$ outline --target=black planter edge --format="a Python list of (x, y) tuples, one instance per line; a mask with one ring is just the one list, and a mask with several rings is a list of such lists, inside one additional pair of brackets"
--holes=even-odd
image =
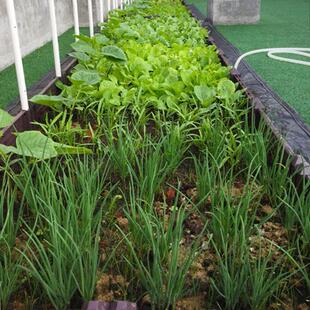
[[(3, 135), (0, 139), (0, 143), (7, 145), (11, 145), (15, 143), (15, 137), (14, 132), (20, 132), (33, 129), (36, 127), (31, 122), (41, 120), (46, 113), (50, 110), (46, 107), (29, 103), (29, 111), (22, 111), (20, 107), (20, 103), (19, 99), (10, 104), (5, 110), (15, 117), (15, 118), (12, 124), (2, 130)], [(59, 79), (55, 75), (54, 69), (49, 71), (44, 77), (28, 89), (28, 98), (38, 94), (58, 94), (59, 92), (55, 84), (57, 80), (61, 80), (62, 82), (67, 83), (67, 76), (71, 71), (73, 67), (77, 64), (76, 60), (69, 56), (68, 56), (61, 62), (62, 74), (63, 77)]]
[[(283, 146), (286, 152), (292, 159), (292, 169), (300, 172), (299, 176), (310, 180), (310, 127), (304, 123), (297, 112), (292, 108), (272, 90), (262, 78), (251, 68), (247, 62), (241, 61), (238, 70), (232, 69), (231, 74), (231, 78), (241, 86), (246, 92), (251, 106), (254, 110), (256, 116), (263, 119), (270, 128), (277, 139)], [(232, 66), (240, 55), (238, 49), (229, 42), (199, 10), (195, 6), (188, 3), (187, 0), (183, 0), (183, 3), (190, 13), (202, 26), (208, 30), (208, 43), (216, 46), (222, 63), (228, 66)]]

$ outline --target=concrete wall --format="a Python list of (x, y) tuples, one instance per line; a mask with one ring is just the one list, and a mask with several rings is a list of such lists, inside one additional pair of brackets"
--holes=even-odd
[(226, 25), (233, 24), (251, 24), (259, 22), (260, 18), (260, 4), (261, 0), (208, 0), (208, 18), (215, 24), (222, 24)]
[[(51, 30), (50, 17), (48, 7), (48, 0), (15, 0), (15, 6), (22, 52), (23, 56), (27, 55), (51, 40)], [(14, 57), (12, 49), (12, 44), (7, 14), (5, 1), (0, 0), (0, 71), (14, 62)], [(73, 26), (73, 19), (72, 0), (55, 0), (58, 33), (61, 34), (69, 29)], [(79, 10), (80, 26), (88, 26), (88, 15), (87, 0), (78, 0)], [(97, 23), (99, 19), (99, 0), (93, 0), (94, 22)], [(105, 7), (105, 12), (107, 12), (107, 7)]]

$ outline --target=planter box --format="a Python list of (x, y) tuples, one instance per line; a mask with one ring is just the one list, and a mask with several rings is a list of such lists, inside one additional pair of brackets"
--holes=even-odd
[(214, 24), (221, 24), (225, 25), (234, 24), (251, 24), (258, 23), (260, 19), (260, 4), (261, 0), (208, 0), (208, 17), (210, 21)]
[[(0, 139), (0, 144), (11, 145), (15, 144), (16, 137), (13, 133), (17, 131), (20, 132), (28, 130), (33, 130), (38, 128), (30, 122), (37, 121), (42, 121), (46, 112), (48, 112), (48, 108), (44, 106), (36, 105), (29, 103), (29, 111), (20, 111), (20, 103), (19, 99), (8, 106), (7, 110), (11, 115), (15, 116), (14, 122), (6, 128), (2, 129), (3, 135)], [(30, 98), (35, 95), (40, 94), (48, 94), (57, 95), (59, 91), (54, 83), (59, 79), (55, 75), (54, 68), (48, 74), (44, 76), (41, 80), (32, 86), (28, 91), (28, 97)], [(63, 60), (61, 65), (63, 77), (61, 78), (61, 82), (68, 83), (67, 76), (71, 71), (73, 67), (77, 64), (76, 60), (68, 56)]]
[[(302, 121), (297, 112), (293, 109), (270, 88), (244, 60), (240, 64), (238, 71), (232, 69), (231, 76), (232, 80), (238, 83), (242, 89), (244, 89), (249, 99), (249, 103), (254, 110), (257, 124), (261, 118), (272, 131), (275, 137), (283, 146), (287, 156), (292, 159), (291, 170), (294, 175), (295, 186), (302, 185), (304, 179), (310, 180), (310, 127)], [(183, 0), (191, 14), (195, 18), (208, 30), (208, 43), (216, 46), (222, 63), (227, 66), (232, 66), (240, 55), (239, 51), (215, 28), (195, 6), (189, 4)]]

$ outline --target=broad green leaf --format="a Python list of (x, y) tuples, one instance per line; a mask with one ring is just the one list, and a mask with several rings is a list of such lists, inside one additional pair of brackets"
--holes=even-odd
[(91, 38), (85, 35), (81, 34), (79, 35), (75, 35), (74, 37), (84, 42), (92, 44), (91, 43), (93, 42), (93, 38)]
[(18, 152), (17, 148), (13, 147), (14, 146), (9, 146), (1, 144), (0, 145), (0, 154), (8, 154), (12, 153), (20, 155)]
[(79, 41), (72, 43), (71, 46), (74, 50), (74, 51), (78, 52), (82, 52), (90, 54), (96, 54), (96, 50), (92, 47), (92, 45), (83, 41), (79, 40)]
[(13, 121), (14, 117), (12, 116), (7, 112), (1, 109), (0, 110), (0, 128), (3, 128), (9, 126)]
[(16, 143), (16, 147), (3, 145), (0, 144), (0, 154), (8, 154), (12, 153), (14, 154), (26, 156), (38, 159), (47, 159), (55, 157), (58, 155), (67, 154), (92, 154), (92, 151), (90, 149), (83, 147), (77, 147), (61, 144), (55, 142), (38, 131), (24, 131), (26, 132), (17, 133)]
[(191, 70), (184, 70), (182, 71), (181, 71), (180, 75), (182, 80), (186, 86), (190, 86), (192, 82), (193, 71)]
[(99, 91), (101, 95), (101, 97), (106, 99), (108, 100), (112, 98), (118, 98), (120, 93), (122, 89), (122, 87), (118, 86), (113, 82), (108, 80), (103, 80), (100, 84)]
[(107, 56), (105, 57), (111, 58), (114, 60), (123, 61), (127, 61), (127, 59), (126, 55), (123, 50), (116, 46), (109, 45), (102, 48), (103, 55)]
[(54, 96), (40, 95), (36, 95), (30, 99), (30, 101), (36, 104), (38, 104), (50, 107), (51, 108), (56, 111), (62, 111), (65, 99), (61, 96)]
[(71, 78), (72, 80), (82, 82), (88, 85), (93, 85), (99, 83), (101, 79), (99, 73), (95, 71), (83, 70), (79, 70), (72, 74)]
[(130, 65), (129, 64), (130, 69), (135, 76), (138, 76), (142, 74), (146, 74), (153, 69), (151, 64), (140, 57), (139, 58), (138, 56), (131, 60)]
[(104, 35), (100, 34), (96, 34), (94, 37), (97, 43), (104, 45), (105, 44), (109, 42), (111, 40)]
[(89, 57), (86, 53), (80, 52), (71, 52), (73, 53), (69, 53), (69, 57), (70, 56), (79, 60), (85, 62), (89, 61), (91, 59), (90, 56)]
[(16, 146), (18, 152), (16, 153), (18, 154), (35, 158), (40, 159), (46, 159), (54, 157), (58, 155), (56, 150), (54, 146), (54, 142), (49, 138), (44, 135), (38, 131), (26, 131), (21, 133), (17, 133)]
[(115, 33), (119, 35), (120, 37), (125, 38), (139, 38), (140, 36), (138, 32), (134, 30), (126, 23), (121, 23), (119, 28), (115, 29)]
[(227, 100), (234, 95), (236, 89), (235, 84), (231, 81), (227, 79), (221, 79), (218, 84), (217, 89), (219, 97), (222, 98), (227, 99)]
[(194, 88), (194, 92), (196, 96), (200, 101), (203, 105), (203, 106), (207, 106), (211, 104), (215, 99), (216, 92), (215, 89), (204, 85), (200, 85), (202, 86), (195, 86)]

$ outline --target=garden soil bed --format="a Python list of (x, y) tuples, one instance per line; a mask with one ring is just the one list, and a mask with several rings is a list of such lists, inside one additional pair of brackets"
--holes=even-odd
[[(194, 63), (207, 78), (213, 73), (216, 95), (205, 85), (188, 83), (189, 75), (183, 77), (192, 93), (179, 105), (190, 102), (195, 112), (182, 118), (161, 107), (150, 108), (145, 121), (139, 108), (146, 100), (137, 101), (138, 105), (127, 109), (124, 119), (119, 109), (115, 117), (112, 109), (103, 115), (102, 132), (93, 114), (84, 120), (84, 106), (80, 106), (69, 129), (84, 128), (88, 136), (79, 136), (79, 143), (93, 148), (93, 156), (65, 157), (48, 161), (19, 161), (20, 169), (13, 169), (4, 174), (9, 186), (1, 189), (13, 202), (11, 206), (24, 206), (23, 220), (17, 223), (18, 230), (13, 241), (13, 259), (23, 253), (22, 284), (10, 299), (9, 308), (23, 310), (30, 306), (42, 309), (65, 308), (72, 309), (81, 308), (84, 300), (97, 300), (83, 304), (84, 310), (181, 309), (295, 309), (309, 309), (307, 227), (306, 221), (309, 186), (297, 195), (280, 147), (276, 144), (269, 148), (271, 140), (266, 130), (247, 127), (247, 114), (243, 109), (243, 94), (225, 75), (227, 70), (219, 61), (213, 48), (198, 45), (205, 39), (197, 36), (197, 43), (184, 36), (183, 41), (194, 46), (181, 48), (197, 49), (197, 59), (189, 59), (177, 44), (168, 44), (155, 27), (155, 44), (145, 43), (142, 49), (133, 39), (122, 40), (123, 32), (134, 38), (139, 29), (121, 24), (114, 23), (103, 31), (106, 37), (97, 37), (95, 43), (86, 38), (82, 48), (92, 54), (81, 61), (93, 61), (102, 74), (87, 71), (83, 65), (73, 71), (72, 85), (66, 85), (64, 96), (75, 92), (74, 86), (87, 94), (79, 103), (85, 104), (90, 96), (99, 105), (97, 90), (104, 92), (111, 88), (92, 86), (104, 82), (117, 92), (117, 96), (112, 97), (118, 109), (119, 87), (125, 85), (123, 93), (132, 88), (133, 82), (125, 80), (137, 68), (142, 71), (159, 72), (162, 62), (171, 64), (163, 76), (175, 84), (176, 71), (181, 67), (175, 60), (177, 54), (190, 68)], [(9, 145), (14, 141), (12, 130), (29, 130), (30, 121), (40, 120), (47, 108), (31, 105), (31, 111), (17, 114), (15, 125), (5, 130), (2, 142)], [(33, 93), (58, 94), (51, 74), (33, 89)], [(148, 4), (143, 2), (124, 13), (116, 13), (115, 18), (132, 22), (131, 14), (143, 14)], [(174, 12), (174, 6), (167, 0), (164, 12), (173, 12), (191, 27), (196, 26), (180, 7)], [(243, 87), (254, 105), (258, 100), (241, 76), (233, 72), (231, 77)], [(68, 58), (64, 63), (64, 76), (68, 75), (76, 62)], [(152, 94), (159, 89), (148, 84), (145, 88), (151, 103), (156, 102)], [(156, 57), (151, 60), (142, 54), (148, 47)], [(152, 15), (156, 17), (161, 10), (154, 1)], [(173, 17), (169, 20), (175, 28), (184, 26)], [(227, 66), (226, 54), (220, 51), (221, 61)], [(99, 61), (95, 48), (106, 53)], [(170, 97), (172, 92), (167, 83), (162, 83)], [(269, 152), (274, 156), (270, 164), (266, 158)], [(19, 215), (15, 214), (7, 222), (12, 223)], [(14, 182), (18, 185), (15, 192), (10, 190)], [(115, 87), (115, 78), (124, 79)], [(133, 74), (136, 83), (144, 81)], [(265, 118), (264, 110), (254, 107)], [(128, 58), (120, 47), (128, 49)], [(210, 109), (210, 92), (214, 104)], [(189, 127), (196, 122), (200, 125), (194, 128)], [(128, 299), (134, 303), (117, 302)], [(80, 83), (81, 79), (87, 80), (87, 85)], [(60, 289), (60, 283), (70, 292)], [(216, 43), (211, 35), (208, 42)], [(195, 117), (203, 111), (198, 122)], [(121, 39), (115, 38), (117, 33), (121, 33)]]

